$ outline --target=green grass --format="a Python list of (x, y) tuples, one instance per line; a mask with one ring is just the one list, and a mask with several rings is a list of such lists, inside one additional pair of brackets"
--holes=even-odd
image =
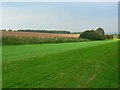
[(2, 47), (0, 42), (0, 89), (2, 89)]
[(13, 87), (16, 88), (88, 88), (86, 87), (93, 88), (100, 88), (100, 87), (104, 88), (108, 87), (113, 88), (118, 87), (118, 51), (117, 53), (118, 47), (118, 42), (116, 41), (111, 40), (109, 41), (102, 41), (84, 42), (72, 43), (52, 44), (32, 45), (28, 45), (8, 46), (3, 46), (3, 88), (9, 88)]
[(4, 61), (11, 61), (24, 59), (38, 56), (42, 56), (50, 54), (54, 54), (70, 50), (76, 49), (80, 48), (79, 49), (93, 46), (97, 46), (99, 45), (108, 43), (115, 42), (115, 40), (110, 40), (106, 41), (97, 41), (81, 42), (67, 43), (51, 44), (38, 44), (22, 45), (16, 45), (6, 46), (2, 46), (3, 52), (2, 50), (3, 54), (2, 52), (2, 57)]

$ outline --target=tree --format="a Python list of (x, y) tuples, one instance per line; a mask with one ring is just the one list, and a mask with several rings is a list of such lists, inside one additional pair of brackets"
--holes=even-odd
[(105, 33), (103, 29), (102, 28), (98, 28), (97, 30), (96, 28), (96, 32), (102, 35), (106, 34)]
[(8, 31), (12, 31), (10, 28)]
[(86, 31), (84, 31), (79, 37), (84, 39), (97, 40), (105, 40), (105, 36), (99, 34), (93, 30), (89, 30), (91, 31), (88, 30)]
[(1, 31), (6, 31), (6, 29), (5, 29)]

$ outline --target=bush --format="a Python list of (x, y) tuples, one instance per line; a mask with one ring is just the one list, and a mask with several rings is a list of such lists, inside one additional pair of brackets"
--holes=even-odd
[(73, 38), (46, 38), (32, 37), (18, 36), (3, 36), (2, 39), (2, 45), (15, 45), (30, 44), (37, 44), (52, 43), (57, 43), (72, 42), (78, 42), (89, 41), (87, 39)]
[(113, 39), (113, 35), (105, 35), (106, 39)]
[(120, 33), (118, 36), (118, 39), (120, 39)]
[(99, 34), (93, 30), (89, 30), (91, 31), (88, 30), (86, 31), (84, 31), (80, 36), (80, 38), (93, 40), (105, 40), (105, 36), (101, 34)]

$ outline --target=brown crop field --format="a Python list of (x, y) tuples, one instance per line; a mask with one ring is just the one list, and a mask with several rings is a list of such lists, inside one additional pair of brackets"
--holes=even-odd
[(5, 36), (20, 36), (33, 37), (47, 38), (61, 37), (70, 38), (78, 38), (80, 34), (54, 34), (46, 33), (32, 32), (14, 32), (6, 31), (2, 31), (2, 35)]

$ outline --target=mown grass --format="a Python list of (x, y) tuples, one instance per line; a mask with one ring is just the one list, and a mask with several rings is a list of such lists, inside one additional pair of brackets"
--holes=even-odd
[(77, 42), (90, 41), (86, 39), (74, 38), (61, 38), (63, 37), (59, 38), (61, 37), (57, 38), (58, 37), (54, 38), (46, 38), (32, 37), (18, 36), (3, 36), (2, 39), (2, 45), (17, 45), (32, 44), (37, 44), (52, 43), (58, 43), (73, 42)]
[[(118, 87), (118, 42), (116, 41), (100, 41), (98, 42), (92, 42), (72, 43), (54, 44), (35, 45), (31, 46), (32, 45), (4, 46), (3, 49), (3, 88), (13, 87), (16, 88), (88, 88), (86, 87), (93, 88), (113, 88)], [(19, 55), (22, 54), (24, 55)]]
[(56, 44), (58, 43), (52, 44), (37, 44), (21, 45), (12, 45), (2, 46), (2, 50), (3, 48), (2, 53), (3, 51), (2, 56), (3, 60), (8, 61), (19, 60), (33, 57), (42, 56), (50, 54), (54, 54), (70, 50), (75, 49), (80, 49), (93, 46), (97, 46), (103, 44), (114, 42), (116, 41), (114, 40), (109, 40), (107, 41), (94, 41), (84, 42), (68, 43), (62, 43)]

